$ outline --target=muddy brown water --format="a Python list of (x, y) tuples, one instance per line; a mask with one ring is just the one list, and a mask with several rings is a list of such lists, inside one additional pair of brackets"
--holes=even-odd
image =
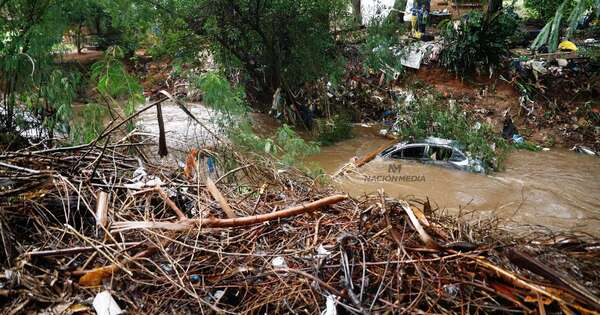
[[(414, 196), (420, 198), (428, 197), (441, 208), (453, 213), (472, 211), (477, 215), (498, 217), (509, 227), (513, 227), (521, 231), (527, 231), (528, 227), (547, 228), (556, 231), (574, 231), (588, 233), (600, 238), (600, 159), (571, 152), (565, 149), (553, 149), (546, 152), (515, 151), (510, 154), (506, 163), (506, 170), (492, 175), (481, 175), (408, 161), (393, 161), (376, 159), (359, 169), (360, 174), (354, 174), (335, 180), (335, 184), (342, 190), (354, 196), (375, 192), (382, 188), (388, 195), (399, 198)], [(319, 164), (329, 173), (333, 173), (355, 156), (362, 156), (390, 141), (378, 136), (376, 128), (357, 127), (354, 132), (356, 138), (328, 147), (324, 147), (319, 154), (311, 157), (310, 161)]]
[[(338, 179), (333, 182), (339, 189), (353, 196), (376, 192), (381, 188), (390, 196), (401, 198), (412, 196), (423, 198), (427, 197), (439, 207), (453, 213), (472, 211), (477, 216), (494, 216), (502, 219), (507, 227), (513, 227), (524, 233), (531, 229), (545, 228), (557, 231), (574, 231), (588, 233), (600, 238), (600, 158), (577, 154), (564, 149), (553, 149), (547, 152), (513, 151), (507, 159), (505, 171), (490, 175), (482, 175), (405, 161), (388, 161), (376, 159), (359, 169), (360, 173)], [(310, 157), (307, 162), (319, 164), (328, 174), (334, 173), (354, 156), (362, 157), (390, 141), (377, 135), (377, 128), (357, 126), (354, 130), (355, 138), (327, 147), (322, 147), (320, 153)], [(184, 149), (202, 145), (199, 140), (207, 135), (200, 127), (194, 126), (186, 115), (173, 104), (163, 104), (163, 111), (169, 146)], [(149, 133), (157, 135), (156, 113), (151, 110), (141, 115), (138, 125)], [(273, 119), (259, 115), (252, 115), (259, 132), (266, 135), (277, 127)], [(189, 108), (209, 127), (212, 113), (201, 106), (194, 105)]]

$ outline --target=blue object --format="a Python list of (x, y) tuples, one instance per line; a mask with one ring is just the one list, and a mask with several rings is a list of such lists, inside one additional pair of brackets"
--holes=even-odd
[(513, 134), (512, 139), (513, 142), (517, 144), (523, 144), (525, 140), (523, 136), (517, 134)]
[(208, 172), (211, 174), (215, 173), (216, 171), (214, 158), (211, 156), (209, 156), (207, 160), (207, 164)]
[(194, 282), (199, 282), (200, 280), (200, 276), (198, 275), (191, 275), (190, 278), (191, 281)]

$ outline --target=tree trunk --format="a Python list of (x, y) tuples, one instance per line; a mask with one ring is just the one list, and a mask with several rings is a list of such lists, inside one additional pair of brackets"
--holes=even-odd
[(502, 0), (489, 0), (488, 3), (488, 14), (491, 14), (489, 15), (499, 12), (502, 8)]
[(361, 0), (352, 0), (352, 8), (354, 17), (356, 24), (361, 25), (363, 24), (362, 17), (361, 4)]

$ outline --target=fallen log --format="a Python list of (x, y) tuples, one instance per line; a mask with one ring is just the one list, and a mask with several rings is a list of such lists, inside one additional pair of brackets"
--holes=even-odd
[(122, 221), (113, 223), (112, 228), (112, 232), (120, 232), (135, 229), (161, 229), (178, 231), (182, 231), (190, 229), (194, 227), (218, 228), (241, 227), (293, 216), (305, 213), (309, 213), (317, 210), (323, 207), (337, 203), (347, 199), (348, 195), (333, 195), (305, 204), (270, 213), (258, 215), (236, 218), (221, 219), (215, 218), (209, 218), (182, 220), (178, 222), (159, 222), (137, 221)]
[(355, 163), (356, 167), (360, 167), (369, 162), (377, 157), (377, 155), (387, 148), (398, 141), (394, 140), (380, 146), (368, 154), (366, 155)]

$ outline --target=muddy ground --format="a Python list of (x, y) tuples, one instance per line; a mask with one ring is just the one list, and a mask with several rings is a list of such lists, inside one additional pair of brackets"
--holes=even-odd
[[(520, 94), (514, 83), (503, 80), (497, 75), (491, 78), (484, 76), (475, 77), (469, 80), (463, 80), (443, 69), (432, 67), (421, 69), (411, 73), (406, 81), (420, 80), (434, 87), (447, 98), (456, 100), (464, 109), (476, 114), (479, 119), (492, 124), (499, 133), (503, 127), (504, 114), (508, 111), (519, 131), (529, 141), (544, 147), (559, 147), (570, 148), (576, 145), (583, 145), (594, 148), (597, 152), (600, 148), (600, 136), (597, 130), (599, 126), (592, 121), (589, 116), (593, 113), (600, 114), (600, 104), (597, 97), (600, 92), (600, 82), (582, 78), (561, 78), (556, 80), (554, 88), (546, 89), (545, 95), (540, 95), (535, 101), (535, 109), (529, 117), (520, 105), (519, 100)], [(590, 84), (585, 91), (576, 91), (582, 80)]]

